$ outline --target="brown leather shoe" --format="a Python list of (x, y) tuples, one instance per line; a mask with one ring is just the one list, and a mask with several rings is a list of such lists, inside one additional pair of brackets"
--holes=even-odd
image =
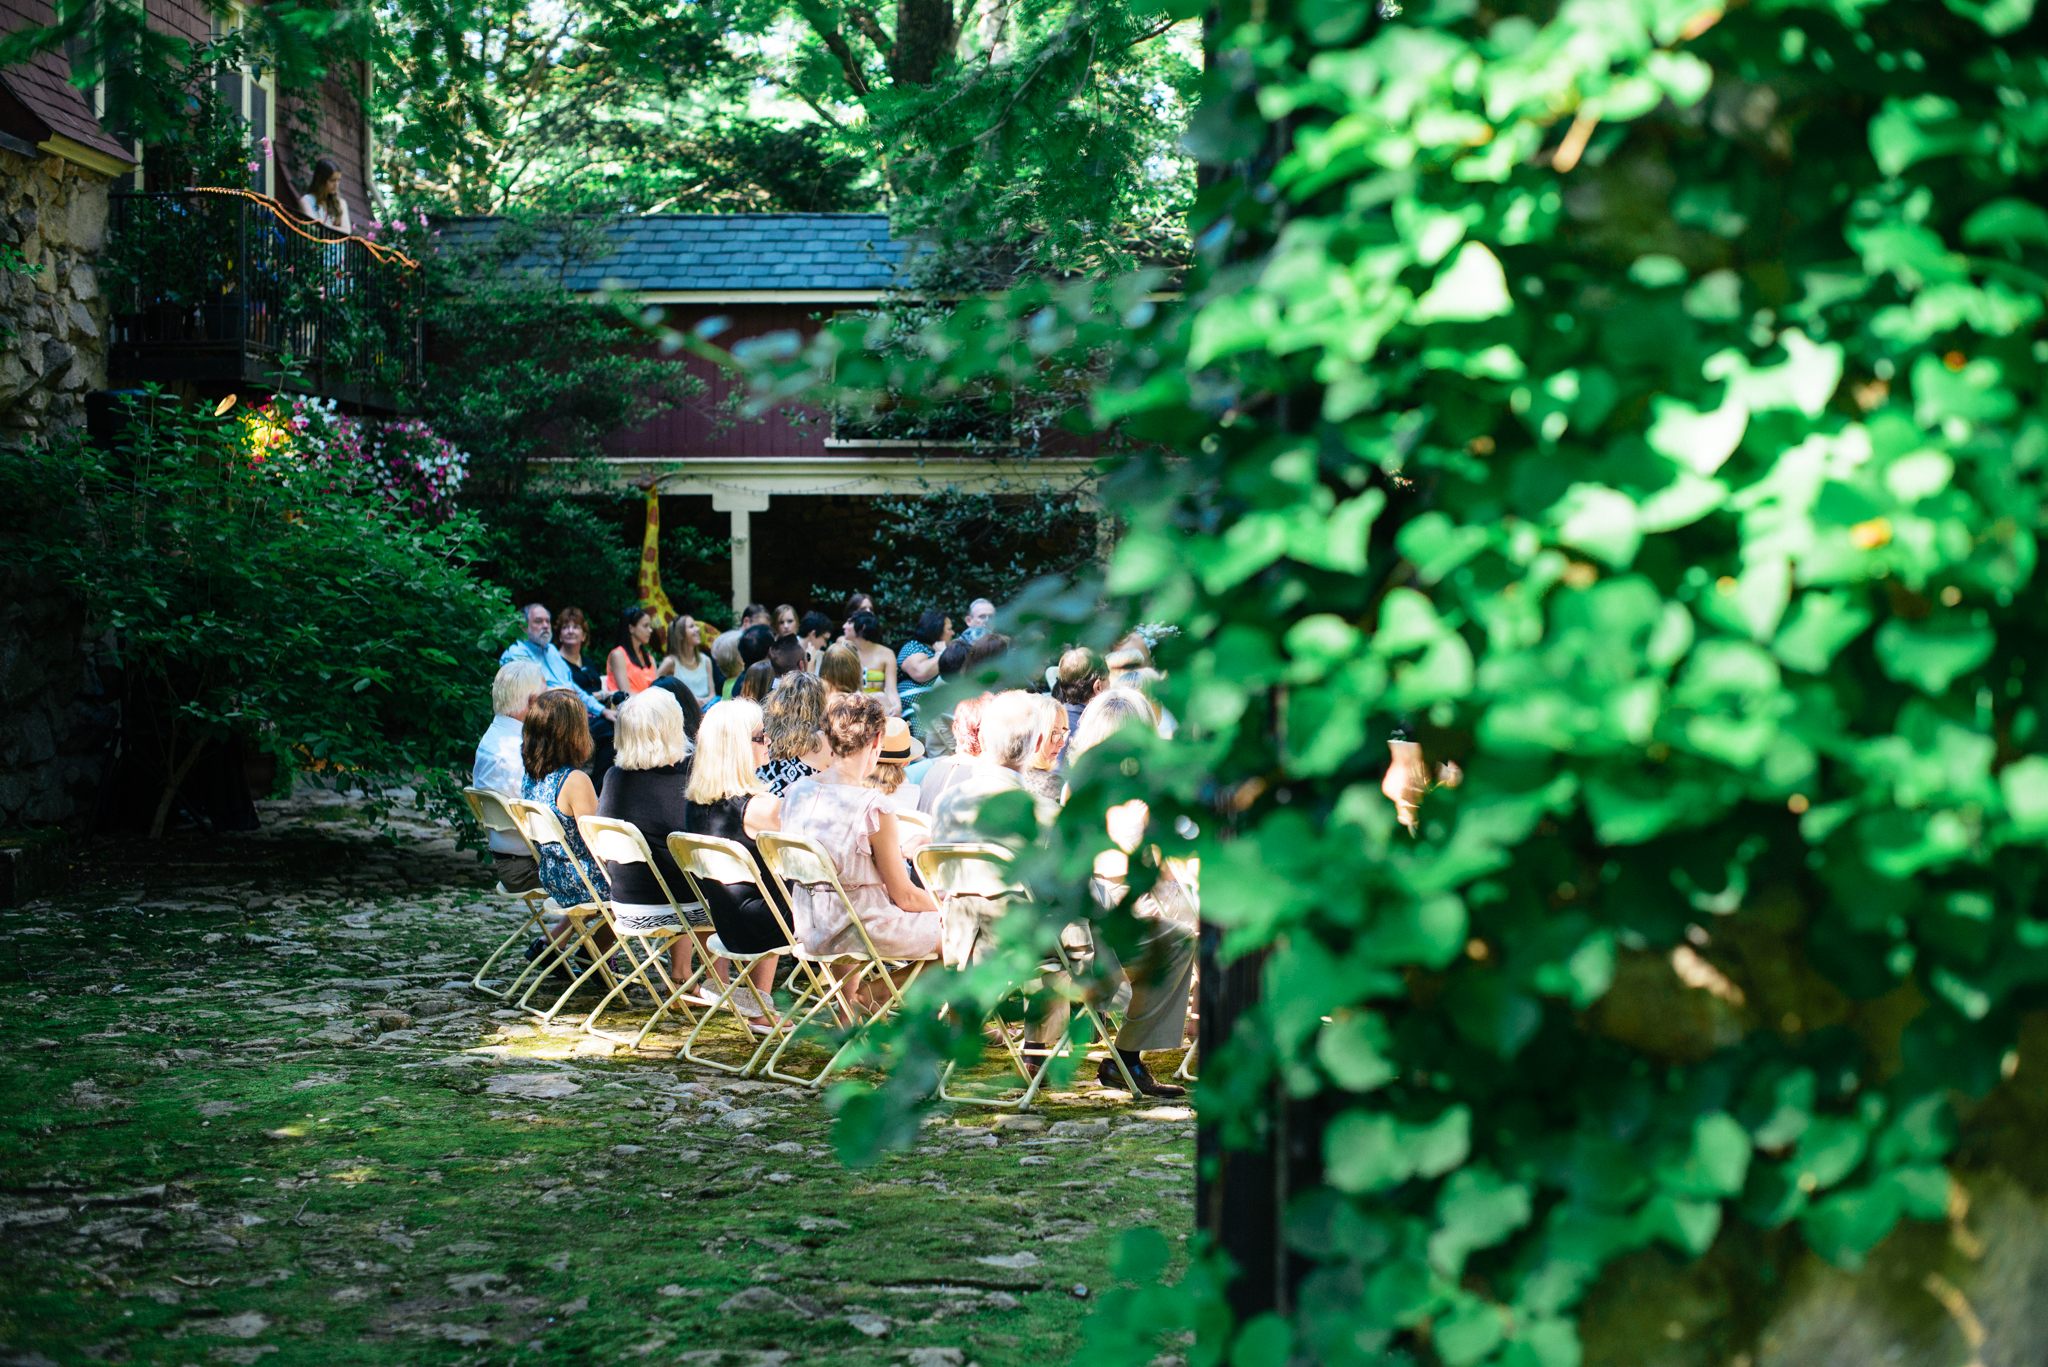
[[(1173, 1084), (1160, 1082), (1153, 1076), (1143, 1061), (1127, 1064), (1138, 1093), (1146, 1096), (1165, 1099), (1186, 1097), (1186, 1089)], [(1107, 1089), (1126, 1090), (1125, 1082), (1113, 1059), (1104, 1058), (1098, 1066), (1097, 1079), (1099, 1085)]]

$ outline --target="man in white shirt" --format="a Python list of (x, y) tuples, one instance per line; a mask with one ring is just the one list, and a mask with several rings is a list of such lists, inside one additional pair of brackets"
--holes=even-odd
[[(1101, 975), (1111, 984), (1121, 975), (1132, 987), (1129, 1007), (1114, 1044), (1141, 1093), (1162, 1099), (1185, 1096), (1185, 1089), (1156, 1080), (1142, 1061), (1142, 1052), (1179, 1048), (1183, 1042), (1197, 949), (1193, 933), (1175, 921), (1140, 913), (1139, 961), (1125, 966), (1098, 937), (1090, 944), (1067, 942), (1077, 961), (1099, 958)], [(977, 759), (962, 761), (940, 782), (943, 788), (933, 808), (933, 843), (988, 840), (977, 826), (983, 806), (998, 795), (1012, 791), (1028, 793), (1019, 774), (1035, 758), (1047, 765), (1063, 743), (1059, 728), (1043, 725), (1040, 700), (1021, 691), (999, 694), (984, 710), (980, 724), (981, 753)], [(985, 888), (950, 897), (941, 909), (947, 920), (943, 932), (947, 962), (970, 962), (977, 956), (975, 944), (1008, 905), (1003, 889)], [(1069, 1009), (1062, 999), (1031, 1029), (1034, 1046), (1045, 1046), (1066, 1032)], [(1097, 1068), (1099, 1085), (1123, 1090), (1123, 1077), (1107, 1058)], [(1058, 815), (1052, 803), (1033, 797), (1041, 826)], [(927, 793), (935, 779), (927, 774)]]
[(522, 660), (532, 662), (542, 671), (546, 687), (567, 689), (576, 693), (582, 700), (590, 717), (616, 720), (616, 712), (576, 685), (566, 661), (552, 642), (552, 618), (544, 604), (534, 603), (525, 608), (527, 637), (508, 646), (500, 655), (501, 666)]
[[(532, 699), (549, 688), (541, 667), (530, 658), (503, 664), (494, 679), (492, 690), (494, 717), (477, 747), (471, 775), (474, 786), (514, 798), (521, 796), (524, 768), (521, 754), (523, 720)], [(523, 892), (539, 887), (539, 871), (527, 845), (515, 832), (489, 831), (489, 845), (501, 886), (509, 892)]]
[(987, 598), (978, 598), (969, 605), (964, 627), (959, 634), (959, 639), (971, 643), (988, 634), (991, 622), (996, 610), (995, 605)]

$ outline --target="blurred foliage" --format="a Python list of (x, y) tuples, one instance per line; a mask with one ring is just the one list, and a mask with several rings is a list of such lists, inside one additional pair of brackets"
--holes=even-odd
[[(1046, 575), (1066, 576), (1080, 572), (1095, 562), (1097, 514), (1082, 490), (1046, 481), (1033, 486), (1020, 480), (1015, 486), (969, 492), (945, 485), (915, 495), (875, 500), (882, 519), (873, 554), (861, 562), (859, 582), (874, 596), (889, 640), (901, 644), (924, 611), (938, 609), (951, 615), (956, 633), (962, 628), (969, 603), (978, 598), (1007, 602), (1027, 584)], [(843, 602), (848, 591), (819, 588), (814, 596), (823, 603)]]
[[(896, 1071), (885, 1088), (842, 1096), (842, 1150), (859, 1158), (901, 1143), (943, 1060), (980, 1051), (976, 1023), (1070, 917), (1128, 936), (1084, 891), (1109, 805), (1142, 797), (1161, 853), (1201, 858), (1203, 905), (1227, 961), (1258, 954), (1264, 998), (1204, 1067), (1202, 1109), (1229, 1146), (1261, 1143), (1283, 1103), (1323, 1112), (1322, 1149), (1286, 1211), (1286, 1241), (1311, 1266), (1289, 1315), (1233, 1324), (1213, 1257), (1173, 1297), (1137, 1289), (1106, 1306), (1089, 1362), (1148, 1362), (1170, 1329), (1200, 1330), (1190, 1362), (1575, 1366), (1579, 1302), (1612, 1259), (1655, 1243), (1697, 1256), (1733, 1221), (1797, 1229), (1818, 1254), (1851, 1268), (1901, 1220), (1943, 1217), (1959, 1100), (1985, 1095), (2013, 1065), (2018, 1017), (2048, 986), (2048, 924), (2033, 913), (2048, 823), (2042, 607), (2033, 583), (2048, 445), (2042, 409), (2048, 218), (2035, 201), (2048, 131), (2048, 54), (2028, 3), (1640, 0), (1366, 6), (1231, 1), (1215, 11), (1191, 147), (1210, 168), (1191, 224), (1202, 256), (1182, 302), (1147, 303), (1156, 279), (1024, 286), (935, 319), (922, 349), (873, 350), (860, 323), (834, 324), (804, 354), (750, 349), (762, 404), (818, 384), (847, 404), (1036, 385), (1048, 361), (1091, 355), (1110, 375), (1072, 422), (1119, 429), (1139, 446), (1106, 471), (1103, 501), (1129, 524), (1105, 580), (1033, 586), (1010, 609), (1013, 621), (1101, 642), (1137, 619), (1185, 628), (1160, 650), (1177, 737), (1122, 736), (1083, 757), (1050, 840), (1012, 832), (1042, 916), (1006, 918), (1007, 957), (919, 983), (919, 1012), (875, 1043)], [(1466, 785), (1430, 796), (1417, 838), (1400, 831), (1376, 784), (1397, 719), (1466, 767)]]
[[(473, 571), (476, 524), (465, 516), (426, 522), (386, 502), (357, 466), (320, 459), (295, 445), (292, 429), (194, 409), (152, 391), (126, 401), (121, 436), (103, 447), (69, 436), (60, 444), (16, 453), (0, 467), (5, 482), (6, 560), (56, 577), (84, 603), (92, 630), (112, 633), (115, 665), (131, 677), (130, 702), (148, 707), (151, 725), (131, 717), (127, 737), (160, 745), (156, 771), (163, 781), (150, 834), (160, 834), (179, 787), (204, 753), (233, 739), (276, 756), (283, 770), (314, 771), (382, 800), (389, 789), (466, 764), (489, 718), (488, 695), (466, 663), (494, 652), (520, 630), (508, 599)], [(428, 783), (424, 795), (460, 798)]]

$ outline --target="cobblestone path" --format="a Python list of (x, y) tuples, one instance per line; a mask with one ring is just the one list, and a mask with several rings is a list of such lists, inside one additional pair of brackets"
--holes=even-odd
[(1194, 1154), (1190, 1113), (1084, 1087), (1055, 1095), (1040, 1118), (945, 1109), (930, 1119), (915, 1150), (855, 1172), (836, 1161), (823, 1102), (811, 1092), (679, 1065), (667, 1047), (628, 1057), (564, 1024), (543, 1030), (466, 985), (474, 965), (510, 928), (477, 861), (430, 828), (381, 838), (351, 803), (307, 791), (265, 808), (260, 834), (90, 844), (64, 893), (0, 916), (0, 1364), (686, 1363), (695, 1364), (1059, 1364), (1072, 1356), (1122, 1230), (1150, 1223), (1179, 1251), (1190, 1228)]

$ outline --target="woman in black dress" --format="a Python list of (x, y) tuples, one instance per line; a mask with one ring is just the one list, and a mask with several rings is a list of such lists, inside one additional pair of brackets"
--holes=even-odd
[[(780, 800), (754, 772), (767, 759), (768, 747), (760, 706), (736, 697), (711, 708), (701, 723), (688, 789), (684, 828), (691, 833), (736, 841), (761, 865), (755, 839), (761, 833), (780, 829)], [(771, 909), (753, 884), (701, 883), (700, 887), (721, 942), (735, 953), (756, 953), (781, 948), (788, 942), (775, 911), (788, 918), (787, 906)], [(770, 954), (756, 965), (750, 977), (757, 996), (766, 999), (780, 956)], [(759, 1031), (769, 1028), (765, 1013), (749, 1013), (749, 1023)]]

